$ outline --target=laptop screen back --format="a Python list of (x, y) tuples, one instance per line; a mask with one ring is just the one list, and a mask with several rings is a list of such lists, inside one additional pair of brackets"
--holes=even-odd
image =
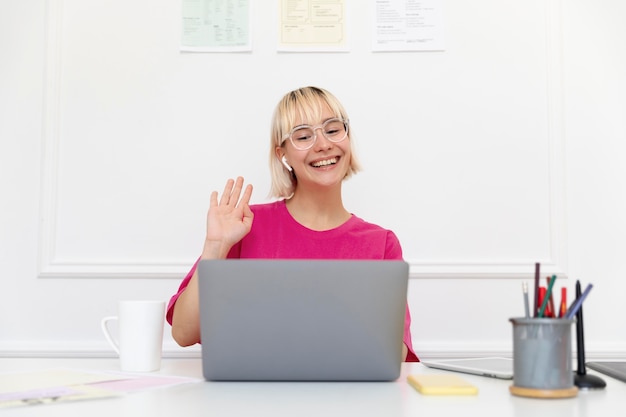
[(308, 260), (280, 260), (230, 259), (226, 260), (203, 260), (198, 264), (199, 279), (203, 373), (207, 380), (296, 380), (316, 381), (393, 380), (399, 378), (408, 278), (408, 263), (401, 261)]

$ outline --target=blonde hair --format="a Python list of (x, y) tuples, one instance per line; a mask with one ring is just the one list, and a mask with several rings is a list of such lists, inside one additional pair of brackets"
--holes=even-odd
[[(270, 161), (271, 184), (270, 197), (288, 198), (294, 193), (297, 183), (295, 173), (288, 171), (276, 155), (276, 148), (282, 146), (284, 142), (283, 137), (291, 131), (298, 119), (303, 123), (315, 123), (321, 119), (323, 110), (326, 105), (336, 117), (348, 120), (348, 115), (339, 100), (329, 92), (321, 88), (309, 86), (294, 90), (286, 94), (279, 102), (274, 111), (271, 128), (270, 147)], [(355, 154), (352, 138), (352, 129), (348, 128), (348, 140), (350, 140), (351, 158), (349, 167), (344, 180), (362, 169)]]

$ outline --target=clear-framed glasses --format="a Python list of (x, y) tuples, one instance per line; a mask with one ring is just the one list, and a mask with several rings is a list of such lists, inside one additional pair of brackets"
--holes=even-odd
[(317, 136), (316, 129), (321, 129), (322, 133), (326, 139), (334, 143), (342, 142), (347, 137), (348, 131), (348, 121), (340, 118), (333, 118), (327, 120), (323, 123), (315, 126), (303, 125), (298, 126), (292, 129), (289, 134), (283, 135), (283, 142), (287, 139), (289, 139), (294, 147), (299, 150), (306, 150), (311, 148), (315, 143)]

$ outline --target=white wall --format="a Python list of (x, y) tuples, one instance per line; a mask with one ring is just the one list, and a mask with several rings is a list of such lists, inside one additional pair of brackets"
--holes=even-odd
[[(626, 248), (624, 168), (626, 52), (620, 43), (626, 33), (619, 19), (626, 10), (621, 1), (445, 1), (446, 52), (421, 53), (370, 53), (370, 17), (362, 2), (348, 2), (351, 52), (328, 54), (276, 54), (276, 2), (254, 3), (253, 53), (233, 54), (183, 54), (178, 51), (180, 2), (89, 2), (73, 0), (0, 0), (0, 178), (2, 201), (0, 224), (0, 290), (0, 355), (37, 354), (103, 354), (108, 351), (99, 329), (99, 318), (114, 313), (116, 300), (130, 298), (168, 299), (200, 251), (209, 192), (221, 189), (226, 178), (242, 174), (255, 185), (254, 202), (265, 201), (269, 186), (267, 155), (269, 120), (274, 104), (288, 89), (311, 84), (329, 88), (347, 107), (365, 171), (345, 183), (346, 205), (357, 215), (397, 231), (411, 266), (409, 301), (413, 316), (413, 342), (420, 356), (511, 353), (509, 317), (522, 314), (521, 281), (531, 282), (536, 260), (573, 293), (575, 279), (595, 286), (585, 305), (587, 355), (599, 357), (626, 357), (626, 317), (616, 296), (626, 290), (619, 256)], [(165, 347), (169, 355), (197, 354), (197, 349), (177, 349), (168, 334)]]

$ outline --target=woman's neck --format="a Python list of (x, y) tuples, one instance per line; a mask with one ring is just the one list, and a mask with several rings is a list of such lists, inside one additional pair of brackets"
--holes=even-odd
[(341, 191), (337, 192), (319, 194), (298, 192), (298, 189), (294, 194), (286, 203), (287, 208), (292, 216), (297, 222), (310, 229), (320, 231), (329, 230), (337, 227), (348, 221), (351, 215), (343, 206), (341, 195)]

